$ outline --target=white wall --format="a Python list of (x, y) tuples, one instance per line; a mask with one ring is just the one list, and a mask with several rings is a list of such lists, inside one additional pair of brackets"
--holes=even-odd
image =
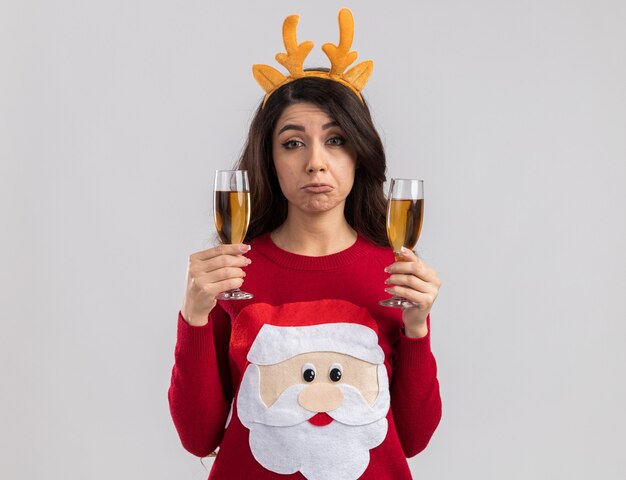
[[(249, 68), (254, 62), (276, 65), (273, 56), (282, 49), (279, 27), (286, 14), (301, 13), (299, 38), (317, 43), (309, 63), (326, 64), (320, 45), (337, 38), (336, 13), (345, 2), (229, 2), (145, 0), (3, 1), (0, 7), (0, 275), (3, 314), (0, 338), (0, 478), (13, 479), (207, 478), (201, 464), (181, 447), (169, 416), (166, 398), (187, 256), (209, 246), (213, 233), (210, 199), (214, 169), (229, 167), (239, 154), (251, 114), (261, 95)], [(375, 72), (365, 91), (387, 147), (390, 176), (416, 176), (426, 179), (427, 211), (419, 252), (441, 275), (444, 285), (433, 312), (433, 345), (439, 364), (445, 417), (427, 450), (409, 462), (417, 479), (626, 479), (622, 434), (626, 428), (624, 366), (626, 263), (626, 193), (626, 3), (620, 0), (436, 1), (394, 2), (352, 2), (359, 59), (375, 59)]]

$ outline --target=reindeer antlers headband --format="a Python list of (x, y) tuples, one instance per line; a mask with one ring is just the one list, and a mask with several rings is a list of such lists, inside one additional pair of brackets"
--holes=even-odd
[(331, 68), (329, 72), (319, 71), (304, 71), (303, 66), (304, 60), (313, 47), (313, 42), (307, 41), (298, 44), (296, 34), (299, 17), (298, 15), (292, 15), (286, 18), (283, 23), (283, 37), (286, 53), (278, 53), (275, 58), (282, 65), (287, 69), (290, 75), (286, 77), (272, 66), (258, 64), (253, 65), (253, 73), (254, 77), (266, 93), (264, 104), (272, 93), (283, 85), (300, 78), (307, 77), (316, 77), (329, 79), (338, 82), (351, 89), (363, 103), (360, 92), (368, 81), (373, 69), (373, 61), (369, 60), (360, 63), (344, 73), (345, 69), (357, 59), (357, 51), (350, 51), (352, 44), (354, 32), (354, 20), (350, 9), (340, 9), (339, 16), (340, 39), (338, 46), (328, 42), (321, 47), (331, 62)]

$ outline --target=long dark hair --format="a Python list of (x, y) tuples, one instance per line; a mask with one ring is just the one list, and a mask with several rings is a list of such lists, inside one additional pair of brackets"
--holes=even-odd
[(287, 218), (287, 201), (280, 188), (274, 166), (272, 148), (272, 137), (277, 122), (285, 108), (293, 104), (306, 102), (316, 105), (338, 124), (345, 134), (347, 140), (356, 153), (356, 166), (354, 184), (345, 204), (344, 214), (347, 221), (352, 228), (375, 244), (389, 246), (385, 228), (386, 202), (383, 189), (386, 171), (386, 160), (382, 142), (373, 124), (368, 107), (350, 90), (336, 81), (315, 77), (305, 77), (288, 83), (271, 94), (264, 105), (260, 105), (252, 121), (244, 150), (236, 168), (248, 170), (251, 196), (251, 220), (245, 241), (249, 241), (279, 227)]

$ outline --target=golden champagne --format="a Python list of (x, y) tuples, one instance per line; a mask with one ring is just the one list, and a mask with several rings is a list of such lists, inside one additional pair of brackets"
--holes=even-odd
[(215, 190), (214, 209), (214, 216), (216, 228), (221, 242), (225, 244), (234, 244), (243, 242), (248, 228), (250, 217), (250, 193), (247, 191), (223, 191)]
[(398, 254), (403, 246), (411, 250), (414, 248), (417, 243), (422, 227), (424, 204), (424, 199), (391, 199), (388, 204), (387, 221), (387, 231), (389, 240), (394, 252)]

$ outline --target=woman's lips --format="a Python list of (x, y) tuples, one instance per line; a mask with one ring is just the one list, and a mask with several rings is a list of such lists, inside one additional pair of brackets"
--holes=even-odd
[(303, 190), (310, 193), (324, 193), (332, 191), (334, 189), (330, 185), (318, 183), (312, 183), (303, 186), (302, 189)]

